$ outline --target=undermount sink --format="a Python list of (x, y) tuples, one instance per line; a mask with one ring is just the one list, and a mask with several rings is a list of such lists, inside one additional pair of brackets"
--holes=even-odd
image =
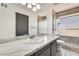
[(44, 41), (43, 37), (32, 37), (34, 38), (30, 38), (26, 40), (26, 44), (35, 44), (40, 43)]

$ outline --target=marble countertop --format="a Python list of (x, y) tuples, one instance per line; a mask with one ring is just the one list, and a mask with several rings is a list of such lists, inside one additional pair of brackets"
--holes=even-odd
[(39, 43), (31, 44), (26, 43), (27, 39), (26, 37), (26, 39), (22, 38), (20, 39), (22, 40), (17, 40), (15, 41), (2, 44), (0, 44), (0, 56), (22, 56), (27, 55), (28, 56), (39, 50), (45, 46), (58, 38), (60, 37), (58, 36), (47, 36), (47, 38), (45, 38), (42, 36), (41, 35), (39, 39), (43, 39), (44, 41)]
[(79, 35), (69, 35), (71, 34), (67, 35), (61, 34), (63, 35), (59, 35), (59, 36), (63, 36), (72, 37), (78, 37), (79, 39)]

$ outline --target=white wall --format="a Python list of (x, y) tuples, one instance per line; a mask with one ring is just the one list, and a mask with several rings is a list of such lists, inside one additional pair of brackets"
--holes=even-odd
[(37, 34), (37, 28), (31, 29), (31, 25), (33, 27), (37, 27), (37, 15), (33, 12), (29, 10), (18, 7), (10, 4), (9, 3), (7, 8), (0, 6), (0, 38), (8, 38), (15, 37), (16, 29), (16, 19), (15, 12), (18, 12), (29, 16), (29, 33), (30, 35), (34, 35)]
[(53, 9), (51, 7), (50, 10), (46, 11), (48, 12), (47, 16), (48, 20), (47, 29), (48, 32), (46, 33), (50, 34), (54, 34), (53, 29), (55, 28), (53, 27), (54, 25), (53, 13)]

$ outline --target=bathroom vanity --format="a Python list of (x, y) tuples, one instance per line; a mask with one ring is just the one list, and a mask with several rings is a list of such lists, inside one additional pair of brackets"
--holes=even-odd
[(56, 45), (56, 40), (60, 37), (58, 36), (43, 36), (45, 37), (41, 36), (33, 39), (30, 39), (34, 41), (29, 41), (29, 39), (25, 37), (21, 38), (21, 40), (17, 40), (15, 41), (2, 44), (0, 44), (0, 56), (55, 56), (56, 54), (56, 50), (57, 46)]
[(56, 40), (54, 40), (54, 41), (48, 44), (44, 47), (32, 54), (31, 56), (56, 56)]

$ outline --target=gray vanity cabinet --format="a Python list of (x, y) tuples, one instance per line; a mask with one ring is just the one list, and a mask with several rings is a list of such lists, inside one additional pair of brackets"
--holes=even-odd
[(51, 52), (51, 56), (56, 56), (57, 48), (57, 41), (56, 40), (54, 41), (50, 44), (50, 52), (51, 50), (50, 54)]
[(30, 56), (56, 56), (57, 46), (57, 40), (54, 40), (54, 41), (50, 43), (36, 52)]
[(35, 53), (35, 56), (50, 56), (50, 44), (46, 46)]

